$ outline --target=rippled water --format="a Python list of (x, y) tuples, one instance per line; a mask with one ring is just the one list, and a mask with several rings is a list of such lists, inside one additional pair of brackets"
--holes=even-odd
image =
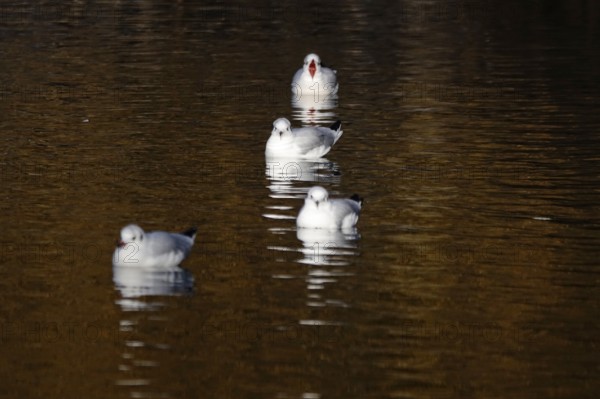
[[(1, 397), (336, 398), (448, 397), (591, 398), (598, 390), (598, 286), (600, 170), (598, 8), (593, 2), (490, 2), (270, 3), (105, 2), (39, 3), (16, 1), (0, 4), (0, 179), (2, 183), (0, 250)], [(133, 221), (148, 229), (178, 231), (198, 225), (197, 243), (181, 270), (164, 273), (113, 270), (110, 257), (120, 228)], [(288, 117), (295, 126), (341, 122), (345, 133), (326, 158), (313, 162), (264, 159), (264, 147), (275, 117)], [(335, 197), (358, 193), (366, 199), (356, 231), (334, 233), (297, 231), (294, 220), (309, 187), (320, 183)], [(339, 94), (308, 106), (291, 95), (290, 79), (308, 52), (315, 52), (338, 72)]]

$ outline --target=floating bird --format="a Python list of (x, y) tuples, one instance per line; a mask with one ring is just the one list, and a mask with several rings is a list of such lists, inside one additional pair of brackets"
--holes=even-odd
[(267, 142), (265, 153), (267, 157), (276, 158), (281, 157), (286, 158), (317, 159), (327, 154), (343, 133), (341, 129), (341, 121), (337, 121), (328, 128), (316, 126), (314, 127), (292, 128), (289, 120), (285, 118), (278, 118), (273, 123), (273, 129), (270, 137)]
[(171, 233), (160, 231), (150, 232), (146, 233), (142, 228), (135, 224), (131, 224), (124, 227), (121, 231), (120, 238), (117, 242), (117, 247), (114, 252), (113, 257), (113, 266), (122, 266), (148, 268), (172, 268), (178, 266), (189, 254), (193, 245), (197, 230), (197, 228), (191, 228), (182, 233)]
[(329, 199), (329, 195), (326, 189), (320, 186), (314, 186), (308, 192), (305, 202), (298, 215), (297, 220), (297, 227), (302, 228), (331, 229), (349, 229), (356, 225), (358, 220), (362, 205), (362, 198), (355, 194), (350, 199)]
[(337, 93), (339, 87), (337, 80), (336, 71), (323, 65), (320, 58), (317, 54), (311, 53), (304, 58), (304, 65), (295, 74), (291, 85), (296, 99), (308, 97), (316, 99), (333, 95)]

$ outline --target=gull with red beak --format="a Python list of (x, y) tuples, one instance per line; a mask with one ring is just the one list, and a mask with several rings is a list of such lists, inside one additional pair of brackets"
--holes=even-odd
[(343, 133), (341, 129), (341, 121), (337, 121), (328, 128), (319, 126), (298, 128), (291, 128), (291, 124), (289, 120), (285, 118), (278, 118), (273, 123), (273, 129), (266, 145), (265, 155), (269, 158), (319, 159), (328, 153)]
[(329, 195), (326, 189), (320, 186), (314, 186), (308, 192), (305, 202), (298, 215), (297, 220), (297, 228), (327, 229), (333, 230), (344, 229), (349, 229), (355, 226), (358, 220), (362, 205), (362, 198), (355, 194), (350, 199), (329, 199)]
[(140, 226), (131, 224), (124, 227), (121, 231), (120, 238), (117, 242), (117, 247), (114, 252), (113, 257), (113, 265), (118, 266), (148, 268), (158, 268), (167, 269), (176, 267), (188, 256), (194, 243), (197, 230), (196, 228), (191, 228), (181, 233), (171, 233), (160, 231), (148, 232), (147, 234)]
[(292, 91), (294, 92), (295, 100), (300, 100), (304, 97), (309, 97), (317, 102), (320, 97), (327, 98), (337, 93), (339, 84), (337, 82), (336, 71), (323, 65), (320, 58), (317, 54), (311, 53), (304, 58), (304, 65), (294, 75), (292, 83)]

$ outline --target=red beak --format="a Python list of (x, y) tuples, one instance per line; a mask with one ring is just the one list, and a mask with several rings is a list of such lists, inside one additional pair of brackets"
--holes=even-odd
[(310, 74), (311, 74), (311, 78), (314, 78), (314, 75), (316, 71), (316, 65), (314, 60), (312, 60), (310, 64), (308, 69)]
[(126, 243), (121, 240), (117, 240), (116, 242), (116, 246), (120, 248), (123, 248), (124, 247)]

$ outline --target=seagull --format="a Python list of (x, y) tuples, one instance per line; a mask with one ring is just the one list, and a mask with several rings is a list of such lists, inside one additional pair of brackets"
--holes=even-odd
[(147, 268), (162, 268), (166, 269), (178, 266), (189, 254), (193, 245), (197, 230), (195, 227), (189, 229), (181, 233), (171, 233), (159, 231), (145, 233), (143, 229), (135, 224), (131, 224), (124, 227), (121, 231), (121, 238), (117, 242), (117, 247), (114, 252), (113, 257), (113, 266), (121, 266)]
[(296, 98), (300, 98), (308, 96), (314, 96), (314, 98), (336, 94), (339, 86), (337, 82), (336, 71), (323, 65), (320, 58), (317, 54), (312, 53), (305, 56), (303, 67), (298, 70), (295, 74), (291, 86)]
[(285, 118), (278, 118), (273, 123), (273, 129), (270, 137), (267, 142), (266, 146), (265, 155), (271, 158), (281, 158), (318, 159), (327, 154), (343, 133), (341, 129), (341, 121), (337, 121), (328, 128), (316, 126), (315, 127), (291, 128), (291, 124), (289, 120)]
[(354, 227), (358, 221), (363, 199), (356, 194), (348, 199), (330, 199), (327, 190), (320, 186), (314, 186), (308, 191), (304, 205), (300, 211), (297, 218), (297, 227), (302, 228), (327, 229), (348, 229)]

